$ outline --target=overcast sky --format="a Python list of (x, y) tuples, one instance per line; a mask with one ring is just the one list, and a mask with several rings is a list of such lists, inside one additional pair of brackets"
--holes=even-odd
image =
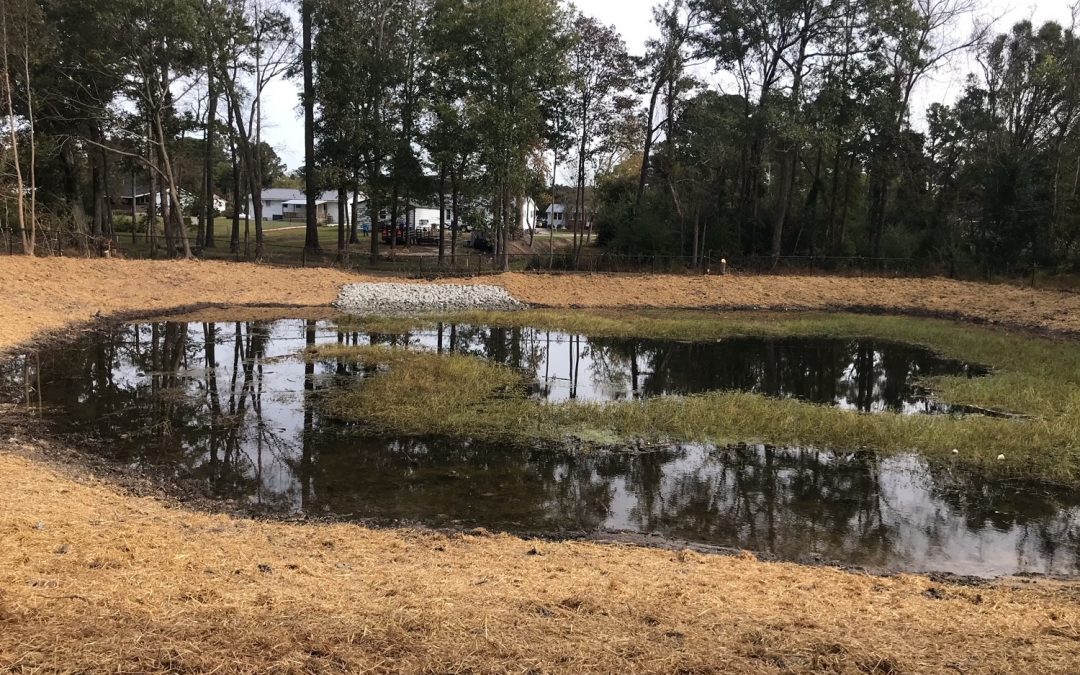
[[(303, 132), (297, 82), (282, 81), (272, 84), (265, 93), (263, 138), (272, 145), (291, 170), (303, 163)], [(656, 32), (652, 20), (652, 10), (655, 0), (577, 0), (576, 5), (581, 11), (615, 27), (623, 36), (629, 51), (635, 54), (643, 53), (645, 41)], [(1025, 19), (1032, 19), (1037, 25), (1050, 19), (1069, 24), (1071, 0), (985, 0), (985, 9), (972, 19), (983, 21), (996, 19), (996, 32), (1002, 32), (1016, 22)], [(950, 66), (928, 78), (914, 103), (916, 117), (932, 102), (952, 102), (961, 91), (963, 78), (975, 64), (965, 57), (958, 57)], [(960, 27), (961, 32), (970, 32), (972, 25)]]

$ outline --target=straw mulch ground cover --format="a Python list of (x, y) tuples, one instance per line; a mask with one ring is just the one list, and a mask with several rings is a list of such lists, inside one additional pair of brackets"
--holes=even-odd
[[(547, 275), (528, 272), (479, 277), (476, 282), (501, 284), (522, 301), (555, 307), (657, 307), (791, 309), (871, 309), (950, 316), (1058, 332), (1080, 333), (1080, 292), (1020, 288), (1008, 285), (988, 285), (939, 279), (900, 279), (800, 276)], [(33, 260), (5, 255), (0, 262), (0, 346), (25, 341), (36, 333), (94, 317), (95, 313), (174, 308), (198, 303), (325, 305), (334, 299), (342, 283), (377, 279), (324, 268), (292, 269), (264, 267), (243, 263), (54, 258)]]
[[(1080, 587), (1044, 581), (966, 587), (908, 575), (890, 578), (752, 559), (587, 543), (532, 542), (486, 534), (446, 535), (405, 530), (375, 531), (352, 525), (269, 523), (191, 512), (156, 499), (133, 496), (71, 464), (52, 464), (29, 430), (12, 435), (8, 424), (0, 441), (0, 671), (229, 672), (1075, 672), (1080, 659)], [(0, 348), (95, 315), (208, 302), (326, 303), (346, 275), (326, 270), (288, 271), (227, 264), (54, 260), (28, 261), (0, 258)], [(993, 298), (1000, 291), (1014, 298), (1029, 325), (1073, 330), (1078, 319), (1057, 314), (1076, 301), (1067, 295), (932, 282), (908, 283), (941, 285), (957, 303), (935, 307), (994, 319)], [(578, 278), (558, 301), (571, 305), (604, 287), (609, 301), (644, 304), (626, 279)], [(555, 302), (559, 279), (518, 275), (498, 279), (527, 300)], [(763, 280), (642, 279), (640, 285), (704, 285), (707, 305), (743, 282), (751, 295)], [(865, 280), (840, 280), (856, 305), (872, 297)], [(776, 283), (795, 290), (798, 280), (785, 278)]]

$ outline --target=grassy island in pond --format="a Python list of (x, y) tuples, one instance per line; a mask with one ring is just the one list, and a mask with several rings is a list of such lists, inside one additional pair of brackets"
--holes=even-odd
[(570, 442), (613, 447), (686, 440), (722, 444), (742, 442), (811, 446), (843, 450), (869, 449), (884, 453), (911, 452), (978, 465), (1008, 474), (1071, 483), (1080, 481), (1080, 345), (931, 319), (850, 315), (720, 315), (695, 312), (571, 312), (531, 311), (518, 313), (471, 313), (422, 319), (343, 319), (341, 330), (375, 333), (405, 333), (436, 322), (513, 327), (537, 327), (593, 336), (632, 337), (688, 341), (711, 341), (738, 336), (872, 338), (922, 345), (944, 356), (991, 368), (986, 377), (940, 376), (925, 382), (942, 402), (1008, 413), (1003, 417), (984, 415), (904, 415), (888, 412), (869, 414), (743, 392), (724, 391), (606, 403), (541, 401), (528, 395), (529, 374), (470, 355), (436, 353), (375, 345), (331, 345), (311, 348), (308, 359), (344, 361), (369, 367), (372, 373), (355, 386), (328, 392), (322, 405), (331, 415), (387, 433), (462, 437), (513, 443)]

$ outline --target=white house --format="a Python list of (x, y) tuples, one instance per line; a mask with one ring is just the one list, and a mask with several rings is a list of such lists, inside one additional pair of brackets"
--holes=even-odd
[[(576, 211), (571, 212), (565, 204), (557, 202), (550, 205), (544, 210), (540, 216), (541, 221), (549, 226), (558, 229), (578, 229), (581, 219)], [(591, 218), (587, 215), (584, 221), (584, 229), (590, 229), (592, 225)]]
[[(133, 199), (135, 204), (135, 208), (138, 213), (145, 213), (148, 204), (153, 203), (155, 210), (159, 209), (161, 204), (160, 193), (156, 193), (152, 196), (146, 188), (137, 188), (134, 195), (129, 194), (121, 195), (117, 198), (115, 205), (117, 209), (124, 213), (130, 212)], [(196, 197), (182, 188), (177, 188), (182, 208), (186, 211), (194, 207), (197, 201)], [(214, 210), (218, 213), (224, 212), (227, 206), (226, 199), (217, 195), (213, 195)]]
[[(432, 207), (412, 204), (406, 217), (409, 228), (421, 236), (428, 232), (437, 232), (439, 221), (439, 210), (437, 206)], [(515, 204), (520, 204), (520, 222), (524, 231), (529, 231), (536, 228), (540, 221), (540, 213), (534, 200), (526, 196), (523, 200), (514, 199)], [(447, 206), (445, 216), (445, 224), (449, 229), (453, 216), (452, 208)], [(486, 207), (482, 206), (481, 211), (485, 220), (494, 221), (494, 216)], [(513, 226), (515, 216), (511, 212), (510, 217)]]
[[(437, 233), (440, 220), (438, 207), (423, 206), (412, 203), (406, 215), (406, 223), (411, 231), (416, 232), (418, 236), (424, 236), (433, 233)], [(445, 211), (444, 218), (445, 227), (449, 230), (453, 217), (453, 209), (448, 207)]]
[[(261, 195), (264, 220), (281, 221), (297, 221), (302, 222), (306, 220), (307, 199), (302, 190), (291, 188), (270, 188), (262, 191)], [(334, 190), (325, 192), (315, 198), (317, 221), (329, 225), (337, 225), (339, 213), (338, 202), (338, 192)], [(350, 222), (351, 216), (353, 194), (348, 192), (348, 201), (346, 205), (346, 223)], [(249, 203), (249, 213), (253, 213), (253, 204)]]
[(520, 203), (520, 221), (525, 232), (536, 228), (542, 221), (541, 214), (535, 201), (530, 197), (526, 197)]
[[(407, 205), (403, 203), (400, 208), (399, 225), (405, 226), (411, 231), (422, 237), (429, 235), (433, 232), (437, 232), (439, 224), (439, 210), (437, 206), (428, 206), (412, 203)], [(358, 220), (360, 229), (364, 232), (371, 232), (371, 220), (366, 199), (361, 199), (359, 209)], [(378, 221), (381, 227), (388, 225), (390, 218), (390, 209), (385, 204), (380, 210)], [(449, 229), (453, 214), (452, 209), (448, 206), (445, 211), (445, 224)]]

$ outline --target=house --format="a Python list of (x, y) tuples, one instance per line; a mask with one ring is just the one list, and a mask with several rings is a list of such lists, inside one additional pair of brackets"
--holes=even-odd
[[(419, 237), (437, 235), (440, 220), (438, 207), (424, 206), (416, 204), (410, 204), (405, 216), (405, 222), (410, 231), (414, 232)], [(451, 208), (446, 208), (444, 216), (445, 227), (449, 230), (452, 222), (453, 212)]]
[[(270, 188), (262, 191), (261, 195), (264, 220), (306, 222), (307, 199), (302, 190), (291, 188)], [(339, 215), (338, 192), (334, 190), (324, 192), (315, 199), (317, 222), (329, 225), (337, 225)], [(351, 219), (352, 200), (353, 195), (349, 192), (346, 207), (346, 223)], [(253, 213), (253, 204), (249, 203), (249, 213)]]
[(577, 211), (569, 211), (568, 205), (557, 202), (548, 206), (540, 216), (541, 221), (548, 226), (558, 229), (591, 229), (592, 225), (591, 218), (587, 213), (583, 219)]
[[(127, 194), (118, 196), (113, 208), (123, 213), (130, 213), (134, 201), (136, 213), (146, 213), (148, 203), (153, 203), (155, 210), (159, 208), (161, 203), (160, 192), (154, 194), (152, 200), (149, 190), (144, 187), (136, 187), (133, 195), (130, 190)], [(199, 202), (198, 198), (182, 188), (178, 188), (178, 193), (183, 210), (189, 211)], [(215, 213), (223, 213), (227, 207), (226, 200), (220, 196), (214, 194), (213, 198)]]
[[(417, 203), (410, 203), (406, 208), (403, 204), (402, 212), (399, 216), (399, 226), (404, 226), (419, 239), (436, 237), (440, 220), (438, 207)], [(528, 231), (536, 227), (539, 221), (540, 213), (534, 200), (526, 196), (520, 207), (520, 220), (523, 230)], [(366, 202), (362, 202), (360, 217), (361, 228), (366, 232), (370, 230), (370, 220), (368, 216)], [(453, 210), (448, 203), (445, 208), (444, 219), (445, 228), (450, 229), (453, 218)], [(494, 217), (485, 206), (479, 205), (479, 211), (486, 222), (494, 221)], [(389, 223), (388, 208), (381, 208), (379, 221), (383, 227)], [(511, 213), (510, 217), (512, 223), (515, 216)], [(464, 221), (458, 224), (464, 226)]]
[(535, 201), (530, 197), (525, 197), (520, 204), (520, 221), (525, 232), (537, 228), (541, 223), (541, 213)]
[[(439, 208), (415, 203), (401, 204), (398, 220), (399, 227), (405, 227), (410, 231), (415, 233), (420, 237), (425, 237), (437, 232), (439, 225)], [(369, 213), (367, 200), (360, 200), (358, 219), (360, 229), (364, 232), (371, 232), (371, 218)], [(380, 210), (378, 221), (381, 227), (388, 226), (390, 219), (390, 207), (385, 205)], [(448, 205), (444, 213), (445, 225), (449, 230), (453, 215), (452, 209)]]

